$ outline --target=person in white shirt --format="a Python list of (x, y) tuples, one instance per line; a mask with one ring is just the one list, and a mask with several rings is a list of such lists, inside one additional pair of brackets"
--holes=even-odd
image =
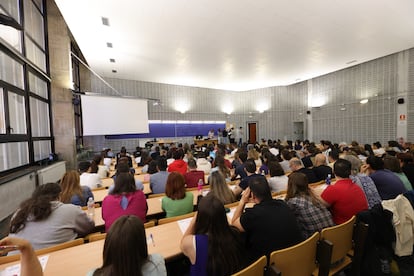
[(91, 163), (88, 161), (83, 161), (79, 163), (78, 168), (78, 169), (80, 173), (80, 185), (83, 186), (87, 186), (91, 189), (95, 189), (99, 187), (101, 187), (102, 184), (100, 176), (96, 173), (90, 173), (90, 167)]

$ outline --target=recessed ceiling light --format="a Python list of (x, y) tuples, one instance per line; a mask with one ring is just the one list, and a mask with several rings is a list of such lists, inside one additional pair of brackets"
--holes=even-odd
[(109, 48), (113, 48), (113, 44), (111, 42), (107, 42), (107, 47)]
[(112, 70), (112, 73), (117, 73), (117, 70)]
[(109, 19), (106, 17), (102, 17), (102, 24), (106, 26), (109, 26)]
[(109, 59), (111, 63), (115, 63), (115, 59), (113, 58), (111, 58)]

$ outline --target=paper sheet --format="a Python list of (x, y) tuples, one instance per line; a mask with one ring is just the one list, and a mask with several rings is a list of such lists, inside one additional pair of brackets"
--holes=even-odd
[(189, 217), (191, 218), (188, 218), (177, 221), (178, 224), (183, 235), (189, 226), (193, 217)]
[[(21, 268), (21, 267), (20, 263), (4, 268), (6, 269), (0, 272), (0, 276), (20, 276)], [(44, 271), (48, 261), (49, 255), (46, 255), (38, 257), (40, 263), (43, 271)]]

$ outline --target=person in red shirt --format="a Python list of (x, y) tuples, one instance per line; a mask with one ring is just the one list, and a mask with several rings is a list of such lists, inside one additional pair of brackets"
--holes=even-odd
[(198, 186), (198, 183), (201, 178), (202, 182), (202, 185), (205, 185), (204, 178), (204, 171), (197, 170), (197, 166), (196, 162), (193, 158), (189, 158), (191, 159), (188, 159), (188, 172), (184, 174), (185, 181), (187, 189), (188, 188), (193, 188)]
[(368, 209), (368, 205), (366, 197), (362, 189), (349, 178), (351, 171), (351, 164), (348, 160), (340, 159), (334, 163), (334, 172), (337, 181), (332, 185), (329, 186), (322, 192), (321, 197), (325, 205), (330, 208), (335, 224), (340, 224), (345, 222), (361, 211)]
[(187, 171), (187, 164), (183, 159), (184, 155), (184, 151), (181, 149), (177, 149), (173, 154), (174, 161), (168, 166), (168, 172), (173, 172), (175, 171), (181, 173), (183, 176)]

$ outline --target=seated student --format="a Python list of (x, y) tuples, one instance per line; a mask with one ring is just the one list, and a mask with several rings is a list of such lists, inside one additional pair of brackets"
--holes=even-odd
[(80, 175), (80, 185), (83, 186), (87, 186), (91, 189), (95, 189), (99, 187), (101, 187), (102, 184), (101, 179), (98, 174), (94, 173), (91, 173), (91, 163), (88, 161), (83, 161), (79, 163), (78, 168)]
[(233, 227), (228, 224), (226, 213), (223, 204), (214, 196), (210, 194), (200, 200), (197, 214), (192, 220), (181, 240), (181, 250), (189, 259), (191, 263), (191, 268), (190, 275), (194, 276), (211, 275), (230, 275), (242, 269), (246, 262), (246, 254), (238, 228)]
[(148, 208), (146, 198), (144, 194), (141, 190), (136, 190), (134, 178), (130, 173), (120, 173), (115, 180), (115, 186), (111, 194), (107, 195), (103, 200), (102, 205), (102, 217), (105, 222), (105, 228), (106, 232), (108, 231), (115, 220), (121, 216), (126, 215), (134, 215), (140, 218), (144, 223), (146, 220), (146, 215)]
[(200, 180), (202, 181), (202, 185), (205, 185), (204, 178), (204, 171), (197, 170), (197, 166), (196, 162), (193, 158), (189, 158), (191, 159), (188, 159), (188, 172), (184, 174), (185, 181), (187, 189), (188, 188), (192, 188), (197, 187)]
[(246, 158), (251, 159), (253, 159), (256, 165), (256, 167), (260, 167), (262, 166), (262, 162), (260, 158), (259, 157), (259, 152), (255, 150), (257, 149), (255, 149), (253, 148), (248, 151), (248, 157)]
[(316, 154), (315, 159), (315, 164), (313, 168), (312, 169), (316, 177), (317, 181), (326, 180), (329, 174), (331, 178), (334, 178), (333, 172), (331, 167), (327, 165), (326, 155), (321, 153), (318, 154)]
[(388, 170), (384, 169), (384, 163), (382, 158), (374, 156), (368, 156), (366, 160), (366, 164), (362, 166), (361, 170), (368, 175), (373, 180), (382, 199), (382, 200), (395, 199), (398, 195), (407, 191), (403, 183), (398, 176), (397, 176), (392, 172)]
[[(132, 174), (129, 167), (127, 163), (121, 161), (121, 163), (117, 164), (117, 168), (115, 173), (112, 177), (114, 181), (114, 183), (116, 179), (119, 174), (124, 173), (130, 173), (132, 176)], [(135, 182), (136, 190), (139, 190), (143, 191), (144, 190), (144, 186), (142, 182), (138, 179), (135, 179)], [(112, 194), (112, 192), (114, 189), (115, 185), (113, 183), (108, 189), (108, 194)], [(122, 160), (121, 158), (120, 160)]]
[(400, 166), (400, 163), (397, 157), (388, 155), (383, 158), (384, 165), (384, 169), (390, 170), (392, 172), (400, 178), (404, 185), (407, 190), (408, 191), (412, 190), (412, 187), (410, 182), (407, 177), (403, 172)]
[(104, 178), (108, 177), (109, 173), (109, 168), (103, 163), (103, 159), (102, 155), (96, 155), (91, 163), (91, 167), (92, 167), (92, 163), (95, 168), (91, 170), (92, 173), (96, 173), (101, 177), (99, 178)]
[(269, 170), (270, 174), (270, 178), (268, 179), (267, 180), (271, 189), (271, 192), (276, 192), (285, 191), (287, 190), (288, 182), (288, 178), (284, 173), (284, 171), (279, 162), (275, 161), (271, 161), (268, 165)]
[(239, 150), (236, 154), (237, 157), (238, 155), (238, 161), (236, 164), (235, 170), (233, 176), (232, 174), (231, 180), (235, 180), (238, 178), (242, 179), (246, 177), (247, 175), (246, 170), (245, 172), (245, 167), (244, 163), (246, 162), (247, 158), (247, 154), (245, 151), (241, 150)]
[[(238, 205), (232, 219), (232, 224), (242, 232), (246, 232), (246, 242), (247, 250), (250, 256), (250, 260), (256, 260), (264, 255), (269, 256), (271, 252), (292, 246), (302, 241), (303, 237), (296, 218), (284, 201), (272, 199), (270, 189), (266, 180), (263, 176), (253, 178), (249, 183), (249, 187), (246, 188)], [(245, 205), (251, 201), (255, 203), (254, 207), (245, 209)]]
[(160, 156), (157, 160), (157, 168), (158, 172), (150, 176), (150, 187), (151, 189), (153, 194), (165, 193), (165, 188), (169, 172), (165, 171), (167, 170), (167, 162), (165, 157)]
[(318, 181), (312, 169), (306, 168), (304, 166), (301, 160), (295, 157), (289, 160), (289, 165), (291, 169), (292, 172), (299, 172), (305, 174), (308, 178), (309, 182), (312, 183), (318, 182)]
[(122, 276), (138, 275), (159, 276), (167, 276), (165, 262), (162, 256), (156, 253), (152, 254), (148, 254), (147, 238), (143, 223), (140, 219), (133, 215), (126, 215), (120, 217), (114, 222), (105, 239), (103, 250), (103, 266), (88, 273), (87, 276), (113, 275)]
[(88, 199), (91, 197), (93, 200), (94, 196), (89, 187), (85, 186), (80, 186), (80, 179), (79, 174), (76, 170), (72, 170), (65, 173), (62, 178), (60, 182), (61, 189), (60, 198), (61, 202), (66, 203), (70, 203), (76, 205), (83, 206), (87, 206)]
[[(20, 276), (42, 276), (43, 274), (42, 268), (40, 264), (39, 260), (34, 251), (32, 245), (28, 241), (14, 237), (6, 237), (0, 241), (0, 246), (17, 246), (21, 254), (20, 269)], [(5, 253), (10, 252), (11, 248), (7, 249), (0, 249), (0, 256)]]
[(238, 196), (248, 187), (251, 180), (257, 178), (261, 178), (267, 182), (266, 178), (262, 175), (260, 174), (256, 174), (256, 165), (253, 159), (247, 159), (244, 163), (244, 169), (247, 175), (247, 176), (242, 179), (238, 186), (234, 190), (235, 195)]
[(214, 195), (214, 196), (222, 202), (223, 205), (227, 204), (232, 203), (236, 201), (236, 197), (230, 188), (226, 181), (224, 177), (219, 171), (216, 171), (211, 174), (210, 181), (209, 186), (210, 184), (210, 190), (208, 194)]
[(173, 172), (175, 171), (181, 173), (183, 176), (187, 171), (187, 163), (183, 160), (184, 156), (184, 151), (181, 149), (177, 149), (173, 154), (174, 161), (168, 166), (168, 172)]
[(168, 177), (165, 190), (166, 196), (162, 198), (162, 208), (166, 213), (166, 217), (172, 217), (186, 214), (192, 212), (194, 204), (193, 200), (193, 193), (189, 192), (186, 192), (184, 176), (178, 172), (173, 172), (168, 175)]
[(29, 240), (35, 250), (52, 246), (75, 239), (79, 236), (83, 236), (88, 234), (94, 229), (94, 221), (89, 218), (86, 213), (77, 206), (70, 204), (65, 204), (59, 201), (59, 197), (61, 190), (60, 185), (56, 183), (47, 183), (36, 188), (31, 197), (20, 204), (20, 207), (13, 216), (10, 223), (10, 237), (17, 237)]
[(125, 147), (122, 147), (120, 153), (117, 154), (116, 164), (117, 163), (118, 165), (119, 159), (124, 158), (126, 158), (128, 160), (128, 164), (131, 169), (133, 166), (132, 160), (131, 156), (127, 153), (127, 151)]
[(295, 215), (301, 228), (303, 236), (307, 238), (326, 227), (334, 226), (331, 213), (329, 211), (323, 204), (313, 193), (308, 186), (308, 180), (305, 174), (293, 172), (289, 177), (287, 193), (285, 199), (286, 202)]
[(200, 170), (204, 171), (205, 174), (209, 174), (211, 170), (212, 165), (211, 164), (205, 157), (205, 153), (201, 151), (197, 153), (197, 168)]
[(225, 160), (224, 155), (220, 154), (217, 154), (214, 160), (214, 167), (211, 171), (210, 174), (215, 171), (219, 171), (220, 172), (225, 176), (226, 180), (226, 181), (230, 181), (231, 174), (230, 170), (225, 164)]
[(343, 159), (348, 160), (351, 164), (351, 172), (350, 179), (360, 187), (361, 187), (364, 192), (368, 202), (368, 206), (370, 209), (377, 204), (380, 204), (382, 200), (374, 183), (372, 179), (368, 176), (359, 172), (362, 165), (362, 161), (354, 155), (348, 154), (340, 157)]
[(334, 164), (334, 173), (336, 177), (336, 181), (334, 185), (330, 185), (321, 193), (321, 199), (325, 206), (329, 207), (332, 214), (333, 220), (336, 224), (342, 224), (361, 211), (368, 209), (368, 203), (365, 195), (362, 189), (350, 179), (351, 171), (352, 166), (350, 162), (344, 159), (338, 159)]

